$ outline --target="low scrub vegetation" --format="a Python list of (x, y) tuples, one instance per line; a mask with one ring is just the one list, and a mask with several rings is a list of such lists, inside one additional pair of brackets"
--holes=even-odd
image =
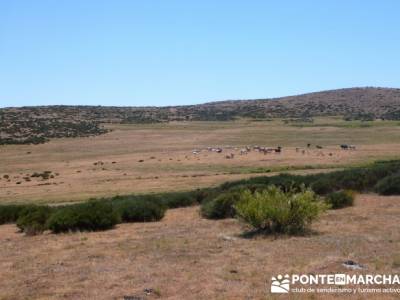
[(346, 191), (341, 191), (333, 192), (327, 195), (326, 197), (326, 201), (330, 206), (333, 209), (338, 209), (346, 207), (353, 206), (354, 202), (354, 192), (353, 192), (349, 190), (344, 190)]
[(28, 206), (23, 209), (19, 214), (19, 216), (16, 222), (17, 227), (23, 232), (29, 235), (35, 235), (41, 233), (47, 229), (47, 221), (52, 211), (50, 207), (46, 206), (41, 206), (31, 205), (33, 206)]
[(249, 190), (241, 192), (240, 199), (235, 205), (235, 209), (238, 217), (250, 225), (256, 230), (271, 233), (276, 233), (299, 234), (304, 233), (315, 219), (326, 209), (326, 205), (320, 200), (312, 190), (308, 189), (298, 192), (294, 192), (290, 191), (286, 192), (275, 186), (269, 186), (265, 191), (252, 193)]
[(21, 231), (29, 235), (39, 234), (46, 230), (50, 230), (55, 233), (74, 231), (95, 231), (111, 229), (117, 224), (123, 222), (146, 222), (159, 221), (164, 217), (167, 207), (164, 201), (158, 197), (154, 196), (129, 196), (124, 197), (116, 197), (112, 199), (92, 200), (85, 203), (81, 203), (67, 206), (53, 207), (34, 205), (4, 205), (0, 206), (0, 224), (11, 223), (15, 223)]
[(376, 192), (380, 194), (381, 195), (400, 195), (400, 173), (397, 173), (390, 176), (388, 176), (384, 178), (377, 183), (375, 187)]
[[(65, 120), (61, 120), (58, 118), (47, 117), (37, 118), (32, 115), (27, 115), (23, 117), (27, 119), (22, 120), (14, 115), (5, 113), (0, 120), (0, 145), (15, 144), (39, 144), (47, 142), (51, 138), (74, 137), (85, 137), (103, 134), (107, 132), (98, 122), (94, 121), (77, 120), (73, 121)], [(3, 134), (6, 137), (2, 137)]]
[(68, 206), (59, 209), (53, 214), (52, 214), (47, 223), (49, 229), (55, 233), (74, 231), (94, 231), (111, 229), (120, 221), (119, 216), (115, 211), (110, 203), (99, 201), (90, 201), (87, 203)]
[(176, 193), (167, 193), (159, 194), (158, 196), (162, 198), (163, 203), (169, 208), (174, 208), (191, 206), (198, 203), (197, 200), (196, 193), (194, 192), (178, 192)]
[(122, 222), (148, 222), (157, 221), (161, 220), (164, 216), (167, 208), (165, 204), (159, 199), (136, 198), (136, 199), (120, 201), (114, 204), (114, 208), (120, 216)]
[(341, 190), (368, 191), (373, 191), (376, 184), (383, 178), (397, 173), (400, 168), (400, 160), (392, 161), (380, 161), (366, 167), (350, 168), (344, 170), (327, 173), (308, 175), (303, 176), (299, 175), (282, 174), (274, 176), (262, 176), (248, 179), (225, 183), (220, 187), (222, 191), (227, 191), (238, 186), (244, 187), (256, 185), (259, 189), (263, 184), (264, 186), (273, 185), (277, 186), (286, 191), (295, 189), (299, 190), (303, 184), (304, 185), (313, 189), (313, 191), (320, 195), (326, 195), (332, 192)]
[(235, 205), (240, 198), (241, 193), (238, 191), (234, 191), (221, 194), (214, 199), (205, 202), (201, 207), (201, 214), (205, 217), (211, 219), (218, 219), (231, 218), (235, 216)]
[[(273, 176), (262, 176), (248, 179), (225, 183), (215, 189), (215, 196), (202, 202), (202, 207), (201, 212), (204, 217), (213, 219), (220, 218), (232, 217), (232, 207), (228, 205), (220, 205), (227, 202), (221, 199), (229, 199), (232, 192), (242, 191), (246, 189), (253, 193), (257, 191), (262, 191), (273, 185), (279, 188), (284, 192), (300, 192), (305, 187), (314, 191), (317, 195), (324, 196), (333, 208), (345, 207), (353, 204), (354, 194), (349, 192), (351, 190), (357, 192), (372, 191), (376, 190), (383, 194), (383, 186), (389, 186), (389, 182), (393, 183), (393, 193), (396, 186), (395, 181), (396, 174), (400, 168), (400, 161), (394, 160), (392, 161), (380, 161), (366, 167), (353, 168), (327, 173), (308, 175), (301, 175), (281, 174)], [(381, 179), (387, 177), (388, 179), (381, 184), (379, 190), (377, 184)], [(222, 196), (226, 193), (226, 197)]]
[[(238, 217), (246, 220), (256, 228), (287, 233), (304, 231), (315, 215), (318, 215), (322, 209), (321, 202), (316, 200), (321, 195), (329, 206), (335, 209), (353, 205), (354, 197), (354, 192), (375, 191), (384, 195), (399, 194), (400, 178), (398, 171), (400, 167), (400, 159), (392, 161), (381, 161), (366, 167), (351, 168), (335, 172), (301, 176), (286, 174), (258, 177), (226, 183), (214, 188), (199, 189), (192, 191), (152, 194), (148, 195), (129, 195), (106, 198), (68, 206), (52, 208), (45, 206), (9, 205), (0, 205), (0, 224), (11, 223), (18, 223), (19, 228), (25, 233), (37, 233), (48, 229), (56, 233), (70, 231), (89, 231), (110, 229), (119, 222), (148, 222), (161, 220), (164, 216), (166, 209), (189, 206), (200, 204), (202, 217), (213, 219), (218, 219)], [(270, 212), (276, 210), (277, 215), (266, 220), (266, 210)], [(261, 214), (256, 216), (257, 207), (263, 210)], [(263, 199), (280, 199), (275, 201)]]
[(27, 206), (25, 205), (1, 205), (0, 208), (0, 224), (15, 223), (19, 217), (21, 213)]

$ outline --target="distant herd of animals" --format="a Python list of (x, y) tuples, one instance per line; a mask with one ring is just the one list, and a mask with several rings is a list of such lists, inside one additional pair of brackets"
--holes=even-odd
[[(199, 152), (205, 151), (212, 152), (221, 153), (225, 150), (233, 151), (239, 151), (239, 155), (246, 155), (250, 152), (253, 151), (261, 153), (265, 155), (269, 153), (281, 153), (283, 149), (281, 146), (273, 147), (265, 147), (254, 145), (256, 146), (246, 146), (243, 148), (234, 147), (228, 146), (224, 148), (220, 147), (208, 147), (202, 150), (200, 149), (196, 149), (192, 150), (193, 155), (197, 155), (201, 153)], [(341, 144), (339, 149), (346, 150), (356, 150), (356, 146), (347, 144)], [(229, 154), (225, 155), (225, 159), (232, 159), (235, 157), (235, 153), (230, 152)], [(305, 149), (296, 147), (296, 152), (300, 152), (305, 155)], [(323, 149), (322, 145), (315, 145), (315, 149)], [(309, 150), (312, 146), (311, 143), (307, 143), (307, 147)], [(332, 153), (329, 154), (332, 155)]]

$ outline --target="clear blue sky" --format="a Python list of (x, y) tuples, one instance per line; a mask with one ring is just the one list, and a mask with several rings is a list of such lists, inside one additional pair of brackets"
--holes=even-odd
[(110, 1), (92, 0), (44, 1), (0, 0), (0, 106), (45, 105), (58, 104), (123, 105), (169, 105), (198, 103), (215, 100), (274, 97), (335, 88), (362, 86), (400, 87), (400, 1), (395, 0), (267, 1), (202, 0), (198, 1), (144, 0)]

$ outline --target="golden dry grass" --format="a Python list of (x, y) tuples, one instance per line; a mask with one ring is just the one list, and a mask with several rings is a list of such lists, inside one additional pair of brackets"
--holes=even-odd
[[(324, 118), (307, 127), (296, 127), (285, 125), (279, 120), (259, 122), (242, 121), (232, 122), (188, 122), (148, 125), (112, 125), (113, 132), (99, 137), (71, 139), (57, 139), (43, 145), (0, 146), (0, 203), (21, 202), (57, 203), (86, 200), (91, 197), (113, 196), (119, 194), (183, 190), (216, 185), (226, 181), (253, 176), (258, 172), (270, 171), (279, 171), (286, 168), (329, 168), (350, 164), (356, 164), (383, 158), (399, 157), (400, 131), (396, 122), (374, 122), (364, 128), (360, 124), (343, 122), (334, 118)], [(198, 155), (192, 154), (192, 149), (203, 149), (209, 146), (226, 146), (242, 147), (246, 145), (275, 146), (284, 146), (283, 154), (263, 154), (253, 152), (245, 156), (238, 156), (238, 150), (228, 149), (224, 153), (202, 152)], [(60, 174), (53, 179), (44, 181), (33, 178), (28, 183), (23, 177), (34, 172), (42, 172), (47, 170)], [(304, 154), (295, 151), (296, 147), (304, 147), (308, 142), (324, 146), (323, 150), (311, 149)], [(343, 151), (337, 146), (342, 143), (355, 144), (359, 148), (355, 151)], [(234, 159), (225, 159), (225, 153), (237, 153)], [(3, 178), (6, 174), (10, 176), (10, 182)], [(93, 165), (100, 160), (105, 165)]]
[[(302, 237), (260, 237), (249, 239), (241, 237), (244, 227), (234, 219), (211, 221), (200, 218), (197, 207), (169, 210), (164, 220), (155, 223), (118, 225), (116, 229), (103, 232), (63, 234), (59, 235), (48, 234), (32, 237), (26, 237), (16, 232), (15, 225), (0, 225), (0, 299), (122, 299), (125, 294), (145, 297), (144, 289), (149, 288), (154, 290), (147, 299), (267, 299), (272, 297), (268, 291), (271, 276), (281, 273), (311, 273), (318, 274), (359, 272), (373, 274), (394, 274), (400, 271), (399, 255), (400, 233), (396, 228), (400, 221), (400, 197), (384, 197), (373, 195), (358, 195), (354, 207), (328, 212), (313, 226), (314, 234)], [(350, 259), (367, 266), (365, 271), (349, 271), (342, 266), (342, 262)], [(347, 297), (351, 299), (397, 299), (396, 295), (367, 294)], [(341, 298), (337, 295), (314, 295), (314, 299)], [(291, 293), (291, 299), (309, 299), (310, 295), (298, 296)]]

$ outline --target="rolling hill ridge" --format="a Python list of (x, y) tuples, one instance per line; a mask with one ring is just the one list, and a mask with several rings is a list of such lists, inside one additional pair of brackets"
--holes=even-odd
[(362, 88), (351, 88), (325, 91), (272, 99), (232, 100), (213, 102), (196, 105), (160, 107), (121, 107), (99, 106), (43, 106), (8, 108), (0, 109), (0, 144), (33, 143), (41, 143), (55, 137), (72, 137), (96, 135), (107, 132), (100, 124), (105, 123), (125, 123), (134, 124), (176, 121), (227, 121), (242, 118), (262, 119), (277, 118), (289, 118), (308, 119), (319, 116), (342, 116), (346, 120), (370, 120), (377, 119), (400, 120), (400, 89), (366, 87)]

